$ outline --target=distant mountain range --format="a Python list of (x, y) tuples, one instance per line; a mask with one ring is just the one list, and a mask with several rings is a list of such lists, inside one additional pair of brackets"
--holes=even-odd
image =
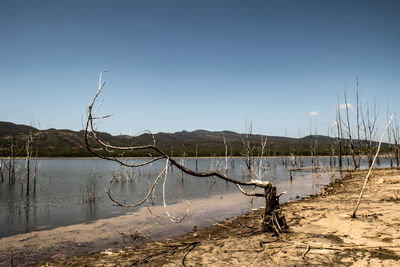
[[(33, 135), (33, 147), (38, 148), (38, 156), (57, 156), (61, 157), (84, 156), (93, 156), (86, 148), (84, 138), (84, 131), (74, 131), (66, 129), (62, 129), (58, 130), (53, 128), (45, 130), (39, 130), (33, 127), (25, 125), (19, 125), (9, 122), (0, 122), (0, 156), (5, 156), (9, 148), (11, 140), (14, 140), (16, 150), (21, 157), (25, 152), (23, 148), (30, 130)], [(158, 133), (153, 135), (157, 144), (163, 151), (176, 156), (196, 156), (225, 156), (225, 150), (223, 137), (225, 137), (228, 149), (228, 154), (234, 156), (242, 156), (244, 151), (242, 140), (246, 135), (230, 131), (217, 131), (197, 130), (192, 132), (184, 131), (172, 133)], [(292, 154), (303, 155), (310, 155), (310, 144), (317, 145), (318, 154), (323, 155), (329, 154), (331, 144), (335, 144), (335, 139), (330, 137), (318, 135), (307, 136), (302, 138), (295, 138), (272, 136), (265, 136), (254, 134), (252, 136), (253, 143), (260, 147), (261, 142), (261, 138), (267, 138), (267, 155), (288, 155)], [(114, 136), (103, 132), (99, 132), (98, 136), (105, 141), (120, 146), (152, 144), (152, 140), (151, 135), (147, 133), (134, 137), (123, 135)], [(125, 156), (144, 156), (148, 155), (148, 151), (142, 151), (139, 153), (126, 153)], [(255, 155), (259, 154), (258, 147), (254, 152)]]

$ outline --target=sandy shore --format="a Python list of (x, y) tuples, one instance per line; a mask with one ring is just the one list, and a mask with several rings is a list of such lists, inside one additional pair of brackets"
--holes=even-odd
[[(53, 259), (43, 262), (42, 266), (127, 266), (131, 265), (166, 266), (229, 266), (273, 266), (277, 265), (288, 266), (322, 265), (337, 266), (395, 266), (400, 260), (400, 170), (381, 170), (373, 172), (367, 187), (355, 220), (349, 217), (356, 203), (366, 172), (355, 172), (324, 188), (319, 195), (281, 205), (290, 229), (279, 237), (261, 231), (261, 209), (179, 237), (150, 242), (133, 241), (135, 235), (125, 237), (130, 246), (117, 251), (107, 251), (62, 259), (65, 255), (52, 255)], [(71, 247), (70, 249), (81, 249), (82, 254), (86, 253), (83, 238), (81, 247)], [(15, 254), (14, 261), (16, 265), (25, 258)], [(6, 266), (10, 266), (10, 255), (8, 255)], [(101, 238), (97, 242), (103, 242)]]

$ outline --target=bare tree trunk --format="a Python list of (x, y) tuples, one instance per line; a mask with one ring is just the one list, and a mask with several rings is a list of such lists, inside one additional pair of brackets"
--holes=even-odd
[(36, 146), (35, 157), (34, 174), (34, 187), (33, 192), (36, 193), (37, 183), (37, 179), (38, 163), (38, 149), (40, 141), (40, 132), (39, 132), (37, 137)]
[(5, 166), (7, 168), (8, 174), (8, 180), (9, 184), (14, 184), (16, 180), (16, 153), (15, 142), (15, 138), (12, 138), (9, 145), (9, 152), (7, 165), (6, 163)]
[(286, 221), (281, 211), (279, 203), (279, 197), (276, 193), (276, 186), (272, 186), (265, 189), (265, 199), (266, 203), (262, 226), (264, 231), (269, 232), (273, 232), (278, 235), (284, 231), (287, 227)]
[(28, 135), (26, 143), (26, 157), (25, 161), (26, 177), (26, 195), (29, 196), (30, 192), (30, 165), (32, 145), (32, 136), (31, 129)]
[(354, 166), (355, 171), (358, 167), (355, 155), (355, 151), (353, 143), (351, 127), (351, 125), (349, 117), (349, 104), (347, 101), (347, 95), (345, 90), (344, 95), (344, 96), (346, 111), (346, 122), (345, 124), (347, 136), (349, 140), (349, 147), (353, 162)]
[(246, 158), (247, 175), (250, 176), (253, 170), (253, 154), (255, 147), (252, 134), (252, 123), (248, 124), (246, 122), (246, 132), (244, 138), (242, 136), (242, 143), (244, 147), (244, 155)]
[(357, 77), (356, 82), (356, 121), (357, 139), (357, 149), (358, 163), (357, 165), (360, 169), (361, 159), (361, 147), (360, 130), (360, 122), (359, 118), (360, 114), (360, 110), (359, 91), (359, 81)]
[(195, 170), (198, 171), (198, 145), (196, 142), (196, 148), (195, 155), (196, 159), (195, 162)]
[(337, 99), (338, 103), (336, 111), (336, 118), (337, 134), (338, 152), (338, 158), (339, 168), (341, 169), (343, 165), (342, 164), (342, 152), (343, 154), (342, 147), (342, 122), (340, 110), (340, 104), (339, 93), (337, 93)]
[(26, 195), (29, 196), (30, 192), (30, 158), (27, 158), (30, 156), (27, 156), (26, 173), (26, 180), (27, 178), (26, 187)]
[(331, 169), (333, 166), (333, 158), (332, 160), (333, 154), (333, 148), (330, 136), (330, 129), (328, 125), (327, 137), (328, 135), (329, 145), (329, 165)]
[(369, 105), (367, 102), (367, 107), (366, 114), (362, 114), (362, 120), (364, 135), (364, 140), (367, 152), (367, 153), (369, 168), (372, 164), (374, 151), (375, 149), (374, 141), (376, 134), (376, 122), (377, 120), (376, 105), (374, 101), (373, 106), (373, 111), (370, 111)]
[[(392, 141), (391, 135), (392, 131), (392, 123), (389, 127), (387, 134), (388, 138), (388, 147), (389, 145), (388, 155), (390, 163), (390, 166), (392, 169), (393, 165)], [(387, 100), (387, 120), (389, 120), (389, 105)]]
[(2, 159), (0, 159), (0, 171), (1, 183), (5, 182), (4, 181), (4, 168), (5, 168), (4, 164), (4, 160)]
[(317, 130), (315, 130), (315, 134), (314, 137), (315, 135), (314, 146), (314, 151), (315, 163), (315, 167), (314, 167), (315, 169), (318, 168), (319, 164), (318, 149), (318, 135)]
[(394, 149), (396, 165), (398, 168), (400, 164), (399, 153), (399, 126), (397, 126), (397, 121), (395, 116), (395, 122), (393, 127), (392, 128), (393, 137), (394, 141)]
[(223, 139), (225, 150), (225, 174), (228, 174), (228, 149), (225, 137), (223, 134)]
[[(183, 167), (185, 164), (186, 153), (185, 151), (185, 147), (183, 144), (183, 152), (180, 159), (180, 163)], [(184, 178), (184, 174), (186, 174), (182, 171), (181, 170), (180, 175), (182, 180)]]

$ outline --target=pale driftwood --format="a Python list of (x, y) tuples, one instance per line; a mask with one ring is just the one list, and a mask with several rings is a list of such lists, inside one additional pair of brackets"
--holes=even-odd
[(361, 201), (362, 196), (364, 191), (369, 177), (371, 173), (375, 162), (378, 155), (380, 151), (381, 144), (388, 129), (391, 123), (393, 116), (394, 115), (392, 115), (387, 125), (386, 126), (384, 131), (380, 139), (376, 153), (374, 157), (371, 165), (368, 172), (366, 177), (362, 188), (356, 205), (351, 216), (352, 218), (356, 218), (356, 213)]
[[(165, 196), (165, 186), (169, 168), (174, 167), (186, 174), (200, 178), (218, 178), (225, 181), (233, 183), (238, 186), (239, 190), (244, 194), (249, 196), (264, 197), (266, 201), (266, 205), (264, 217), (263, 228), (267, 231), (272, 231), (278, 234), (284, 230), (287, 226), (285, 219), (279, 208), (279, 198), (276, 194), (276, 187), (269, 182), (258, 180), (245, 181), (232, 178), (218, 171), (212, 170), (205, 172), (194, 171), (188, 168), (163, 151), (157, 146), (153, 134), (152, 136), (152, 144), (137, 146), (133, 145), (124, 147), (112, 145), (100, 139), (97, 132), (93, 121), (106, 118), (110, 116), (94, 116), (94, 106), (98, 97), (101, 93), (105, 84), (102, 80), (102, 72), (99, 79), (99, 86), (97, 92), (88, 108), (88, 116), (85, 131), (85, 143), (88, 150), (95, 155), (100, 158), (116, 162), (124, 166), (133, 168), (148, 165), (156, 161), (162, 160), (166, 160), (166, 166), (161, 173), (157, 176), (145, 197), (137, 203), (133, 204), (129, 204), (116, 200), (111, 193), (111, 185), (116, 179), (115, 175), (111, 180), (108, 188), (107, 193), (113, 203), (119, 206), (126, 207), (134, 207), (142, 205), (152, 194), (156, 185), (159, 183), (160, 179), (164, 176), (163, 185), (163, 205), (168, 218), (173, 222), (178, 223), (186, 216), (189, 206), (188, 201), (185, 215), (181, 218), (177, 218), (170, 215), (168, 211)], [(122, 153), (118, 155), (123, 157), (123, 153), (127, 151), (139, 151), (148, 149), (151, 159), (145, 162), (138, 164), (123, 162), (116, 154), (117, 151)], [(263, 193), (247, 192), (241, 186), (252, 186), (263, 189)], [(250, 153), (253, 150), (251, 137), (249, 139)], [(250, 127), (248, 136), (252, 133)], [(97, 144), (97, 148), (92, 144)]]

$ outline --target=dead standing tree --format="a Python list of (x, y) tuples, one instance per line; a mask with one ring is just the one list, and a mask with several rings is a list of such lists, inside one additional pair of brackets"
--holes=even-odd
[(359, 85), (359, 81), (357, 76), (356, 81), (356, 123), (357, 141), (357, 146), (356, 150), (357, 158), (357, 165), (359, 169), (361, 165), (361, 144), (360, 131), (361, 127), (360, 122), (360, 102)]
[(10, 141), (8, 148), (7, 146), (8, 152), (6, 149), (6, 153), (8, 154), (7, 160), (3, 166), (7, 169), (8, 179), (9, 184), (15, 184), (17, 177), (18, 166), (16, 162), (16, 157), (18, 153), (17, 149), (16, 148), (16, 144), (15, 137), (12, 137)]
[(0, 159), (0, 173), (1, 183), (4, 182), (4, 171), (5, 167), (4, 160), (2, 159)]
[[(26, 183), (25, 181), (26, 189), (26, 195), (28, 196), (30, 195), (31, 181), (32, 183), (31, 178), (33, 178), (33, 188), (33, 192), (36, 193), (37, 183), (38, 160), (38, 149), (40, 137), (40, 131), (35, 132), (33, 125), (33, 122), (31, 122), (29, 128), (26, 138), (25, 147), (24, 145), (25, 151), (25, 171)], [(33, 155), (35, 157), (33, 169), (33, 173), (32, 172), (32, 166), (31, 164), (32, 158)], [(34, 151), (34, 141), (36, 141), (36, 151)], [(34, 140), (35, 135), (36, 136), (36, 140)]]
[[(127, 207), (136, 207), (145, 203), (153, 193), (154, 189), (163, 177), (162, 193), (163, 205), (168, 218), (174, 223), (180, 223), (189, 211), (189, 205), (187, 206), (186, 211), (183, 217), (177, 218), (170, 215), (168, 211), (165, 196), (165, 186), (168, 175), (168, 171), (171, 167), (175, 167), (181, 171), (195, 178), (200, 178), (214, 177), (235, 184), (243, 195), (254, 197), (263, 197), (266, 202), (262, 225), (264, 231), (273, 232), (277, 234), (281, 233), (287, 226), (284, 215), (282, 214), (279, 203), (279, 196), (276, 192), (276, 187), (269, 181), (264, 181), (253, 179), (249, 181), (242, 181), (227, 176), (220, 172), (214, 171), (202, 172), (194, 171), (182, 165), (175, 159), (160, 149), (157, 145), (154, 136), (151, 144), (139, 146), (114, 146), (100, 139), (95, 128), (94, 121), (109, 117), (110, 115), (99, 117), (95, 116), (94, 106), (98, 97), (101, 93), (105, 84), (102, 80), (102, 72), (99, 79), (99, 87), (97, 92), (88, 108), (88, 118), (86, 123), (85, 136), (85, 141), (87, 149), (96, 156), (100, 158), (116, 162), (126, 167), (135, 168), (147, 165), (160, 160), (165, 161), (165, 167), (155, 179), (145, 197), (137, 203), (133, 204), (128, 204), (119, 201), (114, 198), (111, 193), (111, 185), (115, 180), (115, 176), (110, 180), (110, 184), (107, 193), (112, 202), (118, 206)], [(123, 162), (118, 156), (128, 151), (144, 151), (148, 151), (151, 158), (145, 162), (139, 164)], [(243, 187), (245, 186), (252, 186), (263, 190), (263, 192), (247, 192)]]
[(338, 159), (339, 167), (341, 170), (342, 166), (342, 157), (343, 153), (342, 138), (343, 134), (342, 127), (342, 122), (340, 108), (340, 104), (339, 94), (337, 94), (337, 98), (338, 104), (336, 110), (336, 119), (337, 135), (336, 142), (337, 140), (338, 150)]
[(26, 175), (26, 195), (29, 196), (30, 192), (30, 180), (31, 172), (30, 165), (32, 150), (32, 145), (33, 139), (31, 130), (30, 130), (27, 138), (25, 147), (26, 151), (25, 165)]
[[(352, 127), (350, 121), (349, 111), (349, 107), (353, 107), (348, 103), (347, 98), (347, 94), (345, 90), (344, 92), (344, 99), (345, 103), (344, 104), (346, 112), (346, 119), (344, 122), (344, 131), (347, 136), (348, 140), (348, 145), (352, 158), (353, 162), (354, 170), (358, 169), (358, 162), (356, 156), (356, 149), (353, 142), (352, 130), (351, 129)], [(359, 131), (357, 128), (357, 133), (359, 133)], [(358, 97), (358, 92), (357, 94), (357, 99)], [(358, 125), (358, 120), (357, 122), (357, 127)]]
[(398, 168), (400, 164), (399, 151), (399, 142), (400, 138), (399, 133), (400, 130), (398, 125), (397, 123), (396, 116), (395, 118), (395, 122), (393, 127), (392, 128), (392, 132), (394, 144), (394, 151), (395, 155), (394, 155), (396, 163), (396, 165)]
[(253, 158), (253, 154), (256, 147), (256, 145), (254, 142), (252, 132), (252, 124), (250, 121), (249, 125), (246, 121), (245, 131), (246, 130), (244, 137), (242, 135), (241, 137), (244, 150), (243, 156), (247, 157), (246, 158), (247, 176), (251, 176), (253, 172), (254, 165)]
[(370, 110), (368, 102), (367, 105), (365, 115), (363, 112), (361, 108), (361, 111), (362, 123), (364, 135), (364, 142), (366, 147), (369, 167), (372, 165), (373, 157), (374, 152), (376, 148), (376, 144), (374, 141), (376, 137), (376, 125), (378, 114), (377, 116), (376, 105), (374, 101), (373, 103), (373, 107), (372, 111)]

